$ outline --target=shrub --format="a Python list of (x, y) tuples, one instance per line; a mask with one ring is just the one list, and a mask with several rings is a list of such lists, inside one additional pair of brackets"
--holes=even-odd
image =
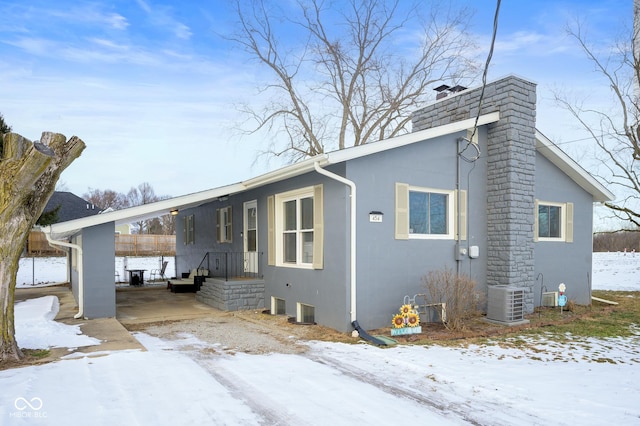
[[(431, 303), (446, 303), (446, 314), (443, 322), (446, 328), (450, 330), (463, 330), (465, 327), (465, 321), (480, 314), (479, 308), (484, 302), (484, 293), (479, 292), (476, 288), (477, 283), (469, 277), (463, 274), (457, 275), (451, 268), (447, 268), (440, 270), (430, 271), (427, 275), (422, 277), (422, 282), (426, 290)], [(437, 310), (442, 321), (441, 311)]]

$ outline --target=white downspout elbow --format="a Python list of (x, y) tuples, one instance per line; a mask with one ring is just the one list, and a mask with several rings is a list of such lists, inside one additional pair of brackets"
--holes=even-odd
[(80, 245), (75, 244), (57, 240), (53, 240), (50, 235), (51, 229), (50, 226), (46, 228), (41, 228), (49, 244), (54, 246), (58, 246), (67, 247), (78, 251), (78, 299), (79, 311), (74, 317), (75, 319), (79, 319), (83, 317), (84, 313), (84, 297), (83, 292), (84, 288), (83, 277), (83, 266), (82, 268), (83, 261), (82, 257), (83, 253), (82, 248)]
[(352, 323), (357, 320), (356, 309), (356, 287), (356, 217), (356, 186), (354, 182), (336, 174), (328, 171), (320, 167), (318, 162), (314, 162), (314, 167), (317, 172), (339, 182), (349, 186), (351, 191), (350, 198), (350, 209), (351, 213), (350, 228), (350, 294), (351, 292), (350, 317)]

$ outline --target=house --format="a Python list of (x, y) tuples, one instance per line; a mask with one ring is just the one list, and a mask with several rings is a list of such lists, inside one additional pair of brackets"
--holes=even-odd
[[(100, 209), (74, 194), (70, 192), (62, 191), (55, 191), (50, 198), (44, 208), (40, 220), (56, 222), (64, 222), (75, 219), (96, 215), (100, 213)], [(26, 255), (60, 254), (65, 252), (53, 248), (49, 245), (42, 233), (38, 231), (31, 231), (28, 237), (26, 251)]]
[(261, 309), (293, 316), (300, 322), (315, 322), (342, 331), (351, 331), (355, 319), (366, 329), (388, 327), (404, 296), (424, 292), (420, 278), (430, 271), (448, 267), (472, 277), (486, 290), (504, 285), (522, 290), (524, 311), (530, 312), (541, 302), (541, 292), (565, 283), (567, 296), (580, 304), (590, 304), (593, 203), (612, 200), (612, 194), (535, 128), (536, 97), (535, 84), (510, 75), (487, 85), (479, 108), (480, 88), (453, 93), (414, 113), (412, 133), (394, 138), (317, 156), (239, 183), (89, 218), (53, 225), (45, 230), (53, 238), (70, 238), (83, 258), (74, 260), (73, 288), (81, 306), (79, 314), (90, 317), (115, 315), (115, 292), (112, 281), (113, 239), (106, 241), (116, 224), (171, 212), (183, 226), (177, 226), (176, 267), (180, 273), (203, 267), (208, 275), (196, 297), (221, 309)]
[(100, 209), (85, 200), (70, 192), (62, 191), (55, 191), (47, 203), (43, 211), (43, 213), (51, 212), (57, 208), (59, 208), (57, 215), (57, 222), (63, 222), (84, 217), (96, 215), (100, 213)]

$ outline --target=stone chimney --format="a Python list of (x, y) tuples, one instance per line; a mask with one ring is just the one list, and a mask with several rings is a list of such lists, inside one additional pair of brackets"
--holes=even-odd
[[(487, 174), (486, 178), (487, 200), (487, 285), (509, 285), (528, 288), (526, 303), (527, 312), (533, 312), (534, 260), (534, 221), (535, 157), (536, 85), (514, 76), (509, 76), (486, 85), (480, 114), (500, 111), (500, 120), (488, 126)], [(481, 87), (451, 94), (414, 113), (412, 118), (413, 132), (466, 119), (475, 118), (478, 112)]]

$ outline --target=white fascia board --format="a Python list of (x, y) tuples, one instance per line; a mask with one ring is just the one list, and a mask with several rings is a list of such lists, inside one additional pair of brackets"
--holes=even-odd
[[(476, 118), (464, 120), (384, 140), (341, 150), (334, 151), (327, 154), (320, 154), (299, 162), (242, 182), (246, 189), (249, 189), (280, 181), (313, 171), (315, 162), (321, 167), (330, 164), (335, 164), (376, 153), (425, 140), (473, 128)], [(479, 126), (499, 121), (499, 111), (479, 116), (478, 122)]]
[(536, 150), (565, 173), (581, 187), (592, 195), (595, 202), (603, 202), (615, 200), (615, 195), (599, 182), (576, 162), (544, 135), (540, 131), (536, 130)]
[[(373, 154), (395, 148), (454, 133), (473, 128), (476, 122), (476, 118), (471, 118), (439, 126), (375, 142), (371, 142), (367, 144), (332, 152), (328, 154), (329, 163), (334, 164)], [(478, 119), (478, 126), (484, 125), (496, 122), (500, 119), (498, 111), (482, 115)]]
[(220, 197), (240, 192), (246, 189), (243, 184), (237, 183), (234, 184), (177, 197), (142, 205), (119, 210), (110, 211), (100, 214), (58, 223), (42, 228), (43, 231), (50, 234), (54, 239), (66, 237), (74, 234), (85, 228), (111, 222), (117, 224), (129, 223), (152, 218), (168, 214), (173, 210), (180, 210), (195, 207), (214, 200)]
[(286, 179), (304, 174), (314, 170), (314, 164), (318, 162), (320, 166), (327, 164), (327, 154), (320, 154), (288, 166), (283, 167), (273, 171), (242, 182), (246, 190), (266, 185), (270, 183), (281, 181)]

